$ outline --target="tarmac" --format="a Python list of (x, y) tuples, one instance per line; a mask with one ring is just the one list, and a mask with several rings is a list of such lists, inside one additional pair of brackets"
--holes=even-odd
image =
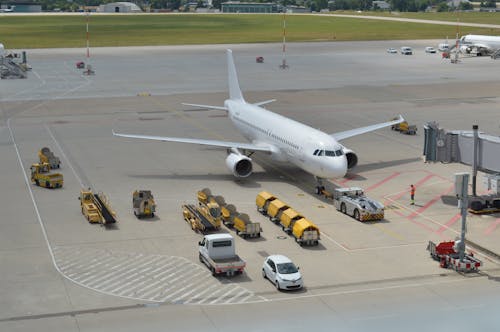
[[(278, 69), (282, 62), (281, 45), (270, 44), (91, 49), (91, 59), (86, 59), (84, 49), (30, 50), (27, 57), (33, 69), (27, 80), (1, 80), (0, 98), (1, 214), (0, 229), (0, 330), (11, 331), (158, 331), (235, 331), (290, 331), (312, 329), (319, 331), (415, 331), (441, 329), (495, 331), (499, 322), (496, 312), (500, 309), (499, 215), (468, 216), (468, 239), (490, 252), (486, 253), (469, 246), (484, 265), (479, 273), (462, 274), (439, 267), (426, 250), (428, 241), (454, 240), (460, 232), (460, 218), (453, 186), (454, 173), (471, 170), (461, 164), (432, 164), (423, 162), (423, 124), (434, 120), (446, 129), (471, 129), (473, 124), (489, 135), (500, 135), (498, 62), (489, 58), (465, 58), (456, 64), (424, 51), (424, 46), (436, 46), (439, 41), (300, 43), (287, 45), (287, 70)], [(331, 202), (314, 194), (314, 177), (289, 165), (276, 163), (260, 153), (253, 154), (254, 174), (246, 179), (235, 179), (225, 165), (226, 151), (194, 145), (145, 141), (113, 137), (112, 130), (129, 133), (244, 141), (222, 111), (193, 110), (180, 102), (222, 105), (227, 95), (225, 48), (232, 47), (242, 89), (247, 101), (277, 100), (266, 108), (330, 133), (390, 120), (400, 114), (419, 128), (416, 136), (403, 135), (386, 128), (341, 142), (359, 155), (359, 165), (344, 178), (331, 180), (329, 186), (361, 186), (369, 196), (386, 204), (384, 221), (361, 223), (336, 211)], [(195, 203), (197, 190), (207, 187), (259, 223), (264, 230), (262, 238), (245, 240), (226, 227), (221, 230), (235, 235), (238, 254), (248, 263), (244, 274), (233, 278), (214, 278), (197, 257), (197, 243), (202, 235), (193, 232), (181, 217), (181, 203)], [(271, 192), (319, 225), (322, 237), (318, 247), (300, 247), (291, 237), (255, 210), (255, 197), (262, 189)], [(260, 274), (265, 256), (278, 253), (287, 255), (300, 267), (306, 286), (300, 291), (280, 292)], [(48, 145), (61, 160), (65, 188), (50, 191), (30, 184), (28, 167), (37, 160), (37, 150)], [(109, 228), (88, 224), (80, 212), (78, 197), (81, 187), (105, 192), (118, 216), (118, 224)], [(131, 197), (135, 189), (151, 189), (159, 208), (156, 218), (139, 220), (132, 214)], [(413, 46), (415, 55), (386, 54), (387, 47)], [(97, 74), (85, 77), (74, 65), (81, 60), (91, 64)], [(416, 185), (416, 205), (410, 205), (409, 185)], [(255, 56), (264, 56), (264, 64), (255, 63)]]

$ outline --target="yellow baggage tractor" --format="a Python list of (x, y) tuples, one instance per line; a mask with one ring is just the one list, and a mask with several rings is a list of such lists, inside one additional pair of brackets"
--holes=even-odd
[(269, 203), (269, 206), (267, 210), (267, 216), (268, 214), (270, 220), (276, 223), (278, 223), (281, 216), (282, 212), (289, 208), (289, 206), (285, 203), (278, 199), (275, 199)]
[(318, 245), (320, 238), (320, 232), (318, 227), (314, 224), (308, 220), (303, 218), (296, 221), (293, 226), (292, 230), (292, 234), (297, 242), (302, 246), (305, 245)]
[(277, 200), (275, 196), (265, 191), (262, 191), (257, 195), (256, 200), (257, 209), (261, 214), (266, 215), (267, 215), (268, 208), (270, 203), (274, 200)]
[(303, 216), (293, 209), (289, 208), (282, 212), (280, 219), (280, 223), (282, 227), (283, 230), (289, 233), (291, 233), (294, 223), (298, 220), (304, 218)]

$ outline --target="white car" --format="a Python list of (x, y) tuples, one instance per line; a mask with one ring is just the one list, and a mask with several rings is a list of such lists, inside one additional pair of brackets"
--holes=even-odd
[(394, 48), (388, 48), (387, 51), (387, 53), (394, 54), (398, 53), (396, 52), (398, 51)]
[(425, 53), (436, 53), (436, 49), (432, 47), (426, 47), (425, 49)]
[(406, 55), (411, 55), (413, 54), (412, 49), (413, 48), (406, 46), (404, 46), (400, 48), (400, 50), (401, 54)]
[(303, 286), (303, 280), (300, 272), (298, 267), (287, 257), (283, 255), (271, 255), (266, 258), (263, 265), (262, 272), (263, 277), (268, 279), (273, 282), (278, 290), (284, 290), (301, 289)]

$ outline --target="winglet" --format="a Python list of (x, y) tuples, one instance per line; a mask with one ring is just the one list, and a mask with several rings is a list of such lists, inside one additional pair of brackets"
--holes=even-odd
[(232, 50), (228, 49), (227, 50), (227, 56), (228, 74), (229, 96), (231, 100), (239, 100), (244, 101), (239, 85), (236, 70), (232, 54)]

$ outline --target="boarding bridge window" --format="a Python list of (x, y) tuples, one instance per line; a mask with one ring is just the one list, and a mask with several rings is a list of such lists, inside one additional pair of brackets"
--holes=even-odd
[(232, 245), (232, 241), (230, 240), (226, 240), (224, 241), (219, 241), (213, 242), (213, 245), (211, 245), (215, 248), (220, 247), (230, 247)]

